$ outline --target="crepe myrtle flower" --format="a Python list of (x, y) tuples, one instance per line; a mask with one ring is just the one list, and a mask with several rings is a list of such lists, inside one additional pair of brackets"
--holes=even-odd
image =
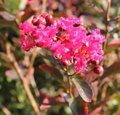
[(74, 65), (74, 69), (76, 73), (86, 72), (84, 71), (86, 71), (88, 66), (89, 66), (89, 62), (93, 62), (97, 64), (103, 59), (103, 55), (104, 53), (102, 49), (102, 44), (104, 41), (104, 36), (101, 34), (100, 29), (97, 28), (93, 30), (90, 32), (86, 29), (82, 25), (79, 19), (79, 18), (70, 17), (66, 18), (61, 17), (61, 18), (56, 21), (53, 19), (52, 15), (51, 15), (47, 13), (44, 13), (39, 16), (34, 16), (32, 22), (32, 23), (25, 22), (21, 23), (19, 27), (21, 31), (20, 41), (20, 45), (25, 51), (29, 51), (31, 48), (35, 47), (46, 48), (50, 50), (57, 59), (63, 63), (64, 63), (65, 66)]

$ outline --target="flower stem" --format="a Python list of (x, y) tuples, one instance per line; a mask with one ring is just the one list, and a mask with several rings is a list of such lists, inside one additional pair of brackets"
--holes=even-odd
[(85, 101), (83, 107), (84, 105), (83, 109), (84, 107), (84, 115), (88, 115), (88, 103), (86, 102)]
[(68, 83), (69, 87), (68, 85), (69, 91), (70, 96), (72, 96), (72, 85), (70, 76), (68, 76)]

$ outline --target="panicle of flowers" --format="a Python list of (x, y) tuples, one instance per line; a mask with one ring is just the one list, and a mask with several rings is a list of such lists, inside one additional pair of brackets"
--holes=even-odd
[(101, 34), (99, 29), (98, 28), (93, 30), (90, 32), (82, 26), (80, 20), (77, 18), (71, 17), (65, 18), (61, 17), (59, 20), (55, 21), (51, 15), (47, 13), (44, 13), (39, 16), (34, 16), (32, 22), (32, 23), (25, 22), (21, 23), (19, 27), (21, 31), (20, 44), (20, 45), (25, 51), (29, 51), (30, 49), (34, 47), (47, 48), (51, 51), (52, 51), (54, 56), (63, 63), (64, 63), (65, 66), (74, 65), (75, 72), (77, 73), (84, 72), (86, 71), (89, 64), (93, 62), (97, 64), (103, 59), (103, 55), (102, 44), (104, 41), (104, 36)]

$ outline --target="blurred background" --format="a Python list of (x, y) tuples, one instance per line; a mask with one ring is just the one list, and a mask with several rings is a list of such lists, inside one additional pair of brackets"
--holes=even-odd
[[(26, 89), (29, 89), (33, 97), (32, 100), (36, 102), (41, 110), (40, 111), (41, 115), (72, 115), (70, 108), (65, 104), (61, 95), (63, 94), (64, 90), (56, 79), (55, 77), (62, 75), (55, 68), (47, 67), (43, 64), (50, 64), (54, 66), (58, 65), (57, 64), (49, 51), (38, 49), (33, 49), (29, 52), (25, 52), (20, 48), (19, 43), (20, 37), (20, 32), (18, 27), (20, 23), (26, 21), (30, 22), (31, 18), (35, 15), (41, 14), (43, 12), (47, 12), (53, 15), (54, 18), (57, 19), (62, 16), (63, 17), (73, 16), (80, 18), (81, 22), (90, 29), (96, 27), (100, 28), (102, 33), (108, 38), (108, 45), (105, 50), (105, 55), (104, 62), (103, 66), (105, 71), (101, 78), (96, 80), (91, 77), (93, 75), (90, 75), (90, 82), (95, 92), (95, 95), (92, 102), (89, 105), (89, 109), (90, 115), (120, 115), (120, 1), (118, 0), (0, 0), (0, 115), (35, 115), (36, 113), (32, 106), (31, 102), (28, 96), (30, 92)], [(45, 106), (42, 102), (47, 102), (46, 100), (53, 102), (50, 106)], [(26, 79), (28, 87), (25, 89), (24, 83)], [(110, 3), (111, 1), (110, 8), (108, 8), (109, 1)], [(14, 59), (10, 58), (14, 56)], [(106, 17), (109, 13), (108, 18)], [(26, 90), (28, 92), (26, 95)], [(22, 74), (21, 76), (20, 71)], [(110, 18), (110, 20), (107, 19)]]

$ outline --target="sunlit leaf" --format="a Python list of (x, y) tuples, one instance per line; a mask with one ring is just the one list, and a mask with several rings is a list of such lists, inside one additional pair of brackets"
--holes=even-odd
[(24, 8), (25, 6), (25, 2), (27, 1), (23, 0), (4, 0), (4, 8), (9, 12), (13, 14), (17, 14), (19, 11), (20, 10)]
[(73, 78), (72, 77), (72, 81), (74, 84), (79, 93), (79, 94), (84, 101), (87, 102), (91, 102), (93, 96), (93, 92), (91, 88), (88, 84), (89, 83), (86, 83), (83, 79)]

